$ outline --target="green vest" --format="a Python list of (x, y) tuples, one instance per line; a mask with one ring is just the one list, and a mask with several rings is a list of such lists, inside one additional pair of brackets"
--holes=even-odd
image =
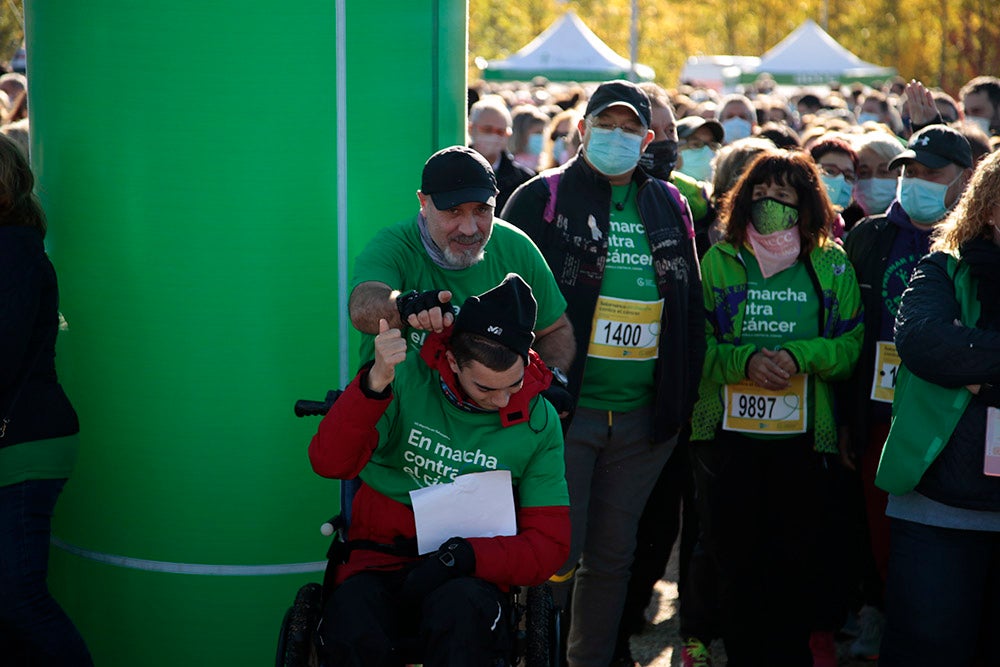
[[(893, 416), (888, 437), (881, 456), (875, 481), (877, 487), (896, 495), (906, 494), (914, 489), (926, 471), (943, 449), (972, 398), (972, 393), (964, 387), (948, 388), (926, 381), (913, 374), (901, 363), (899, 367), (892, 410)], [(962, 325), (974, 327), (980, 316), (980, 305), (976, 297), (976, 285), (966, 264), (960, 264), (954, 256), (949, 255), (947, 269), (955, 284), (955, 294), (960, 305)]]

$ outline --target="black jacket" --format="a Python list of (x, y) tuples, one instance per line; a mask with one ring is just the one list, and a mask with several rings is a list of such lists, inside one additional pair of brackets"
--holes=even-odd
[(502, 211), (511, 194), (521, 185), (536, 175), (534, 171), (515, 162), (511, 154), (507, 151), (502, 151), (500, 158), (500, 164), (495, 171), (499, 192), (496, 198), (495, 211)]
[(851, 377), (836, 387), (838, 423), (848, 425), (852, 452), (860, 455), (868, 440), (871, 423), (871, 393), (877, 344), (880, 335), (882, 322), (881, 283), (898, 228), (886, 215), (882, 214), (864, 219), (850, 231), (845, 240), (844, 248), (854, 268), (859, 286), (864, 311), (865, 329), (860, 356)]
[[(564, 165), (534, 178), (514, 192), (501, 216), (524, 231), (535, 241), (553, 272), (567, 303), (567, 315), (573, 325), (578, 354), (568, 374), (570, 392), (578, 397), (583, 377), (593, 320), (603, 278), (610, 227), (611, 186), (607, 178), (593, 170), (579, 154)], [(672, 437), (689, 418), (696, 398), (705, 353), (704, 318), (699, 267), (692, 231), (685, 223), (681, 209), (667, 185), (637, 168), (633, 173), (639, 211), (650, 245), (659, 294), (664, 299), (663, 328), (654, 378), (656, 393), (653, 403), (652, 442), (662, 442)], [(544, 176), (559, 173), (554, 221), (546, 223), (544, 213), (551, 192)], [(600, 233), (598, 241), (589, 223), (591, 219)]]
[(55, 271), (45, 252), (41, 234), (33, 228), (18, 226), (0, 226), (0, 419), (10, 415), (5, 435), (0, 441), (0, 447), (31, 441), (67, 436), (79, 432), (77, 416), (58, 382), (55, 369), (55, 342), (59, 324), (58, 307), (58, 291)]
[[(983, 305), (980, 319), (974, 328), (954, 326), (954, 322), (962, 317), (956, 287), (948, 272), (946, 255), (934, 252), (923, 259), (914, 271), (896, 319), (896, 344), (902, 361), (912, 373), (929, 382), (946, 387), (958, 387), (974, 384), (1000, 385), (1000, 307)], [(1000, 477), (986, 476), (983, 471), (988, 406), (997, 407), (995, 391), (973, 396), (943, 450), (925, 472), (915, 490), (928, 497), (950, 506), (987, 511), (1000, 511)]]

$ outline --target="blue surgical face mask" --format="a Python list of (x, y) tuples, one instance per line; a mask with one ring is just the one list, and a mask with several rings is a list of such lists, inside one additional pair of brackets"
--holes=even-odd
[(532, 134), (528, 136), (527, 147), (527, 152), (533, 155), (538, 155), (541, 153), (543, 142), (543, 134)]
[(711, 162), (715, 155), (714, 151), (708, 146), (703, 146), (699, 148), (683, 149), (679, 153), (682, 163), (677, 170), (699, 181), (710, 181), (712, 177), (712, 167)]
[(854, 192), (854, 197), (862, 207), (867, 215), (879, 214), (886, 211), (896, 195), (898, 184), (898, 178), (864, 178), (857, 181)]
[(563, 154), (566, 150), (566, 139), (563, 137), (559, 137), (554, 140), (553, 144), (552, 153), (555, 160), (562, 163)]
[(751, 136), (752, 126), (750, 122), (741, 117), (733, 117), (721, 122), (725, 132), (724, 137), (727, 144), (737, 140), (747, 138)]
[(636, 167), (641, 153), (643, 136), (626, 133), (619, 127), (612, 130), (595, 127), (590, 127), (585, 152), (588, 160), (593, 167), (606, 176), (617, 176), (625, 173)]
[(853, 186), (847, 182), (843, 174), (833, 176), (821, 172), (820, 177), (825, 187), (832, 204), (840, 210), (842, 210), (848, 206), (851, 200)]
[(903, 209), (912, 221), (922, 224), (928, 224), (935, 223), (943, 219), (948, 210), (945, 200), (947, 189), (960, 178), (960, 174), (948, 184), (941, 184), (917, 178), (903, 176), (900, 180), (897, 196)]
[(878, 114), (863, 112), (858, 115), (858, 123), (862, 124), (866, 122), (881, 122), (880, 116)]

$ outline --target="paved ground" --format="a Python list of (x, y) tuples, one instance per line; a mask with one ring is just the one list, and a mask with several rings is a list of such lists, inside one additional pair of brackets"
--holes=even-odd
[[(645, 667), (681, 667), (678, 628), (679, 624), (677, 605), (677, 563), (675, 557), (668, 566), (664, 578), (657, 583), (653, 601), (650, 606), (650, 614), (655, 610), (655, 616), (651, 625), (642, 633), (632, 639), (631, 647), (633, 658)], [(838, 653), (841, 657), (839, 663), (840, 667), (874, 667), (874, 663), (870, 662), (850, 660), (846, 657), (849, 641), (838, 643)], [(718, 640), (712, 645), (715, 667), (724, 667), (726, 663), (724, 648)]]

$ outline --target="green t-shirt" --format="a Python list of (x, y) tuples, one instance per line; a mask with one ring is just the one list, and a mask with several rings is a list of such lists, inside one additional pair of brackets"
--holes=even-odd
[(455, 406), (443, 394), (438, 373), (430, 368), (411, 350), (405, 362), (396, 366), (393, 384), (394, 399), (378, 422), (379, 444), (359, 476), (367, 485), (399, 502), (410, 505), (409, 491), (437, 484), (452, 482), (458, 475), (491, 470), (509, 470), (521, 507), (568, 506), (568, 493), (565, 478), (562, 429), (558, 415), (549, 402), (539, 396), (530, 401), (530, 420), (503, 428), (497, 412), (472, 413)]
[[(818, 300), (805, 263), (798, 261), (790, 267), (768, 278), (764, 278), (754, 255), (748, 248), (742, 247), (739, 254), (747, 269), (747, 286), (748, 290), (742, 332), (742, 343), (777, 351), (786, 341), (815, 338), (820, 335), (819, 322), (821, 305)], [(807, 400), (807, 422), (809, 431), (813, 430), (815, 415), (815, 381), (811, 375), (808, 379)], [(747, 434), (764, 439), (791, 437), (786, 435)]]
[[(465, 269), (445, 269), (436, 265), (427, 253), (420, 238), (417, 218), (409, 220), (381, 229), (356, 259), (351, 283), (352, 289), (362, 282), (377, 281), (402, 291), (450, 290), (453, 294), (452, 303), (458, 310), (469, 296), (478, 295), (496, 286), (511, 272), (519, 274), (531, 288), (538, 305), (535, 331), (550, 327), (565, 312), (566, 303), (547, 264), (534, 242), (523, 232), (506, 222), (495, 218), (490, 239), (485, 247), (484, 259)], [(362, 363), (374, 358), (373, 336), (362, 334), (359, 357)], [(410, 349), (418, 349), (423, 344), (427, 331), (411, 330), (406, 333)]]
[(608, 254), (597, 307), (594, 316), (579, 404), (587, 409), (629, 411), (650, 403), (654, 394), (654, 374), (663, 319), (663, 302), (657, 288), (650, 247), (639, 213), (634, 192), (629, 186), (612, 186), (612, 203), (628, 198), (622, 211), (611, 205)]

